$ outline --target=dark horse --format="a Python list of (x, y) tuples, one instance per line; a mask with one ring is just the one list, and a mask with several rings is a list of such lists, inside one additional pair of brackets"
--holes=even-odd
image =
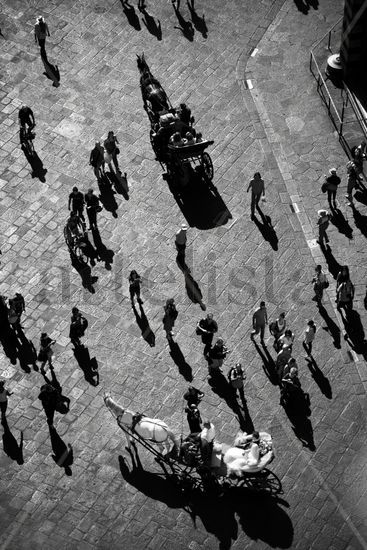
[[(146, 107), (153, 111), (155, 118), (158, 117), (158, 113), (162, 111), (168, 111), (171, 107), (169, 100), (166, 94), (158, 80), (154, 78), (145, 60), (144, 53), (141, 56), (137, 55), (137, 64), (140, 74), (140, 85), (143, 98)], [(146, 105), (148, 101), (150, 103)]]

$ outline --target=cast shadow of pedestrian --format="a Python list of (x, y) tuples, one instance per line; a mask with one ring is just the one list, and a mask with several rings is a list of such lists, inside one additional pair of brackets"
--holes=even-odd
[(367, 206), (367, 191), (365, 190), (358, 190), (354, 195), (354, 199), (363, 204)]
[(162, 41), (162, 33), (161, 24), (159, 20), (155, 21), (154, 17), (150, 15), (147, 11), (145, 7), (144, 7), (140, 9), (140, 10), (143, 16), (142, 20), (149, 33), (156, 37), (158, 41)]
[(17, 361), (19, 343), (13, 330), (10, 326), (7, 320), (2, 322), (0, 328), (0, 341), (2, 345), (4, 353), (9, 359), (11, 363), (15, 365)]
[(96, 264), (97, 259), (99, 261), (100, 259), (97, 251), (91, 243), (87, 235), (84, 239), (84, 243), (83, 252), (86, 257), (87, 257), (91, 267), (94, 267)]
[(332, 253), (330, 246), (328, 245), (325, 247), (323, 243), (320, 247), (320, 248), (324, 256), (327, 263), (328, 269), (329, 271), (336, 280), (337, 276), (341, 269), (341, 264), (337, 261)]
[(312, 451), (316, 451), (313, 435), (313, 429), (312, 424), (309, 418), (311, 412), (309, 400), (309, 396), (303, 390), (299, 390), (292, 400), (287, 403), (281, 402), (286, 414), (292, 425), (292, 429), (297, 438), (300, 440), (303, 446), (308, 448)]
[(88, 264), (73, 257), (71, 262), (73, 267), (79, 274), (81, 278), (83, 287), (87, 289), (90, 293), (94, 294), (95, 290), (93, 286), (98, 280), (98, 277), (91, 275), (91, 269)]
[(23, 147), (22, 150), (32, 170), (32, 175), (31, 173), (32, 178), (37, 178), (43, 183), (47, 182), (45, 176), (48, 170), (43, 167), (43, 164), (36, 151), (31, 154), (27, 153)]
[(228, 406), (238, 418), (240, 429), (245, 432), (248, 425), (248, 420), (246, 423), (246, 419), (243, 414), (230, 384), (226, 378), (221, 371), (218, 370), (211, 372), (208, 382), (213, 392), (226, 402), (227, 406)]
[(103, 244), (99, 231), (97, 227), (92, 229), (92, 233), (93, 239), (97, 254), (100, 260), (104, 262), (106, 270), (111, 270), (111, 266), (113, 262), (114, 253), (113, 250), (109, 249)]
[(194, 38), (194, 32), (195, 34), (194, 28), (191, 22), (190, 21), (186, 21), (180, 12), (179, 7), (179, 2), (177, 2), (177, 6), (175, 3), (172, 4), (179, 24), (179, 26), (175, 26), (174, 28), (181, 31), (183, 35), (188, 41), (192, 42)]
[(52, 86), (55, 87), (59, 87), (60, 85), (60, 73), (57, 65), (53, 65), (48, 61), (46, 53), (45, 55), (41, 55), (41, 58), (44, 66), (45, 72), (43, 73), (47, 78), (53, 82)]
[(71, 466), (73, 463), (73, 450), (71, 444), (66, 445), (62, 439), (57, 432), (56, 428), (52, 426), (49, 426), (50, 437), (52, 448), (53, 453), (52, 457), (54, 461), (60, 468), (64, 468), (65, 474), (68, 476), (72, 476)]
[(4, 430), (2, 438), (3, 442), (3, 449), (5, 454), (10, 458), (15, 461), (20, 465), (24, 465), (23, 450), (23, 431), (20, 432), (20, 440), (19, 444), (14, 436), (11, 431), (8, 424), (6, 418), (3, 418), (1, 422)]
[(112, 175), (112, 180), (111, 180), (114, 185), (116, 193), (121, 195), (126, 199), (124, 200), (129, 200), (129, 187), (127, 178), (127, 174), (125, 171), (124, 175), (123, 175), (118, 172), (114, 172)]
[(353, 228), (351, 227), (341, 211), (342, 210), (336, 209), (331, 210), (332, 214), (330, 218), (331, 223), (337, 228), (340, 233), (345, 235), (349, 240), (353, 240)]
[(52, 385), (58, 393), (58, 400), (57, 404), (56, 409), (59, 413), (64, 414), (68, 413), (70, 409), (70, 399), (62, 394), (62, 388), (55, 374), (54, 369), (50, 369), (51, 379), (44, 373), (42, 375), (46, 383)]
[(180, 270), (183, 272), (185, 280), (185, 287), (187, 295), (191, 301), (195, 304), (199, 304), (201, 309), (204, 311), (206, 310), (206, 306), (203, 301), (203, 296), (199, 286), (192, 276), (189, 268), (185, 262), (185, 255), (178, 254), (176, 258), (176, 262)]
[(145, 341), (151, 346), (149, 347), (155, 347), (155, 335), (150, 326), (148, 320), (146, 316), (143, 308), (141, 304), (139, 304), (140, 316), (136, 308), (135, 303), (132, 303), (132, 308), (138, 325), (141, 331), (142, 336)]
[(360, 214), (360, 213), (355, 207), (353, 203), (352, 204), (352, 210), (355, 223), (356, 226), (364, 236), (365, 237), (367, 238), (367, 216)]
[(309, 11), (310, 8), (308, 4), (307, 0), (294, 0), (294, 2), (298, 10), (299, 11), (304, 14), (307, 15)]
[(135, 7), (131, 5), (125, 0), (120, 0), (123, 8), (124, 13), (128, 21), (128, 22), (135, 30), (140, 31), (141, 29), (140, 21), (138, 16), (134, 8)]
[(329, 333), (332, 337), (335, 348), (340, 349), (341, 347), (341, 332), (339, 326), (332, 320), (324, 306), (320, 305), (318, 309), (319, 313), (326, 323), (327, 327), (322, 327), (323, 330)]
[(118, 209), (118, 205), (115, 198), (115, 192), (112, 187), (109, 181), (107, 183), (99, 184), (99, 192), (100, 190), (99, 198), (102, 204), (106, 211), (111, 212), (113, 217), (116, 218), (118, 217), (117, 211)]
[(262, 219), (261, 223), (255, 215), (253, 219), (256, 226), (257, 226), (263, 237), (271, 246), (276, 252), (278, 249), (278, 238), (275, 230), (272, 225), (271, 218), (268, 216), (263, 214), (259, 207), (258, 210)]
[(355, 310), (351, 310), (347, 315), (341, 311), (340, 311), (346, 334), (345, 333), (344, 339), (349, 345), (355, 353), (362, 355), (367, 360), (367, 343), (364, 330), (359, 313)]
[(318, 386), (322, 394), (328, 399), (332, 399), (332, 389), (328, 378), (324, 375), (313, 358), (309, 361), (307, 361), (307, 365), (310, 371), (312, 377)]
[(190, 14), (191, 20), (196, 30), (202, 34), (203, 38), (207, 39), (208, 33), (208, 29), (205, 20), (205, 16), (200, 17), (197, 13), (194, 6), (195, 2), (195, 0), (191, 0), (190, 4), (190, 0), (187, 0), (187, 5), (190, 12)]
[(171, 339), (168, 339), (168, 342), (170, 350), (170, 355), (174, 362), (178, 367), (179, 374), (183, 376), (186, 381), (192, 382), (193, 378), (192, 370), (191, 366), (187, 363), (183, 354), (178, 344)]
[(279, 385), (279, 381), (275, 362), (270, 354), (266, 346), (264, 346), (262, 350), (254, 339), (254, 346), (262, 361), (262, 367), (266, 376), (273, 385)]
[(98, 363), (95, 357), (91, 358), (88, 347), (81, 345), (74, 348), (73, 349), (74, 356), (79, 366), (83, 372), (85, 380), (91, 385), (95, 387), (99, 385), (99, 378)]
[(17, 353), (21, 368), (26, 372), (31, 372), (29, 365), (31, 365), (35, 371), (38, 371), (37, 360), (37, 353), (34, 345), (32, 341), (27, 339), (22, 329), (20, 327), (17, 332), (18, 340), (19, 343)]

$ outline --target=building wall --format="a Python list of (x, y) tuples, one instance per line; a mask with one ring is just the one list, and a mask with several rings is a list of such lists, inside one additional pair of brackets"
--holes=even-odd
[(341, 60), (345, 79), (356, 78), (359, 74), (364, 77), (367, 71), (367, 0), (345, 0), (342, 36), (341, 43)]

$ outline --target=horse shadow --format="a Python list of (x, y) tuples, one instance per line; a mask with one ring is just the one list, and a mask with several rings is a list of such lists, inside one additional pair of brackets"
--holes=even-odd
[(162, 33), (161, 24), (159, 20), (155, 21), (155, 18), (148, 13), (145, 6), (143, 6), (140, 10), (143, 16), (142, 20), (149, 33), (157, 38), (158, 42), (162, 40)]
[(339, 326), (332, 320), (324, 306), (320, 305), (318, 309), (321, 316), (325, 321), (327, 326), (321, 328), (332, 336), (334, 345), (336, 349), (341, 349), (341, 332)]
[(116, 218), (118, 217), (117, 211), (118, 209), (118, 205), (115, 198), (115, 192), (112, 187), (108, 180), (108, 184), (103, 177), (103, 182), (99, 183), (99, 198), (104, 207), (106, 211), (111, 212), (113, 217)]
[(183, 354), (178, 344), (171, 339), (168, 339), (168, 342), (170, 350), (170, 355), (174, 362), (178, 367), (179, 372), (184, 378), (187, 382), (192, 382), (193, 378), (192, 370), (191, 366), (187, 363)]
[(78, 258), (72, 257), (71, 263), (74, 268), (79, 274), (81, 278), (83, 287), (93, 294), (95, 293), (95, 289), (93, 285), (98, 281), (98, 277), (91, 275), (91, 269), (87, 263), (77, 259)]
[(176, 0), (176, 3), (172, 2), (173, 7), (179, 24), (179, 26), (175, 26), (174, 28), (180, 30), (185, 38), (189, 41), (192, 42), (194, 38), (194, 34), (195, 34), (194, 28), (191, 22), (186, 20), (185, 19), (180, 12), (180, 0)]
[(73, 349), (74, 356), (79, 366), (83, 372), (85, 380), (91, 385), (95, 387), (99, 385), (99, 378), (98, 363), (95, 357), (91, 358), (88, 347), (81, 345), (74, 348)]
[(129, 189), (127, 177), (127, 173), (125, 172), (123, 176), (118, 172), (114, 172), (112, 176), (115, 189), (116, 193), (121, 195), (126, 199), (124, 200), (129, 200)]
[(30, 368), (29, 365), (31, 365), (36, 372), (38, 368), (36, 361), (37, 361), (37, 353), (34, 345), (32, 341), (27, 339), (21, 327), (19, 327), (17, 331), (18, 342), (19, 342), (17, 353), (21, 368), (26, 372), (30, 372)]
[(53, 454), (52, 457), (54, 461), (60, 468), (64, 468), (65, 474), (68, 476), (72, 476), (72, 472), (71, 467), (73, 463), (73, 451), (72, 447), (70, 443), (66, 445), (62, 439), (59, 435), (55, 427), (49, 426), (50, 437)]
[(45, 72), (43, 73), (46, 77), (47, 78), (53, 82), (52, 86), (55, 87), (59, 87), (60, 85), (60, 73), (57, 65), (52, 65), (48, 60), (46, 52), (45, 51), (41, 58), (44, 66)]
[(279, 381), (275, 362), (266, 347), (263, 347), (263, 351), (254, 339), (254, 346), (262, 361), (262, 367), (266, 376), (273, 385), (279, 385)]
[(205, 20), (205, 16), (200, 17), (197, 13), (194, 6), (195, 0), (187, 0), (187, 5), (190, 12), (190, 17), (195, 29), (202, 34), (203, 38), (207, 39), (208, 35), (208, 29)]
[(98, 228), (94, 227), (92, 230), (92, 234), (94, 243), (96, 250), (99, 259), (105, 263), (105, 269), (111, 270), (111, 266), (113, 262), (114, 253), (113, 250), (109, 249), (103, 244)]
[(23, 147), (22, 150), (32, 170), (31, 174), (32, 178), (37, 178), (43, 183), (47, 182), (45, 176), (48, 170), (43, 167), (43, 164), (36, 151), (34, 150), (32, 154), (27, 153)]
[(140, 21), (138, 16), (134, 8), (134, 6), (130, 5), (127, 0), (120, 0), (123, 8), (124, 13), (128, 21), (128, 22), (135, 30), (140, 31), (141, 29)]
[(24, 465), (23, 450), (23, 431), (20, 432), (20, 439), (19, 444), (14, 436), (11, 431), (8, 424), (6, 418), (3, 418), (1, 422), (4, 430), (2, 438), (3, 442), (3, 449), (6, 455), (10, 458), (15, 461), (20, 465)]
[(332, 211), (332, 215), (330, 218), (331, 223), (337, 228), (340, 233), (345, 235), (349, 240), (353, 240), (353, 228), (351, 227), (346, 219), (340, 209), (333, 209)]
[(141, 331), (142, 336), (145, 341), (151, 346), (149, 347), (155, 347), (155, 335), (150, 326), (147, 318), (143, 309), (142, 304), (139, 304), (140, 316), (136, 308), (135, 303), (132, 303), (132, 308), (138, 325)]
[(367, 216), (360, 214), (360, 212), (356, 209), (354, 204), (352, 202), (352, 208), (353, 216), (355, 223), (356, 226), (364, 236), (365, 237), (367, 238)]
[(346, 334), (345, 334), (344, 338), (349, 345), (355, 353), (360, 354), (367, 360), (367, 343), (363, 326), (359, 313), (355, 310), (352, 310), (346, 314), (344, 314), (340, 311), (342, 320), (344, 325)]
[(212, 372), (208, 380), (208, 384), (209, 384), (213, 392), (226, 402), (227, 406), (231, 409), (238, 419), (240, 428), (244, 432), (248, 426), (248, 419), (245, 418), (230, 384), (222, 372), (218, 371), (219, 372)]
[(257, 226), (263, 237), (271, 246), (276, 252), (278, 249), (278, 238), (275, 230), (272, 225), (271, 218), (263, 213), (258, 206), (258, 211), (262, 219), (261, 223), (255, 215), (253, 218), (253, 220), (256, 226)]
[(308, 362), (307, 360), (307, 365), (310, 371), (312, 377), (318, 386), (322, 394), (328, 399), (332, 399), (332, 389), (330, 383), (328, 379), (322, 372), (313, 358)]
[(329, 272), (331, 273), (334, 279), (336, 279), (338, 274), (340, 271), (342, 266), (341, 266), (332, 253), (330, 246), (328, 244), (326, 247), (322, 244), (320, 248), (325, 258), (328, 268)]

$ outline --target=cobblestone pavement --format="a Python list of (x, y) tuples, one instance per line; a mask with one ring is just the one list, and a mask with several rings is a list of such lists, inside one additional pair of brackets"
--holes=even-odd
[[(151, 35), (140, 19), (140, 31), (129, 24), (120, 2), (24, 2), (9, 0), (1, 3), (0, 25), (5, 38), (1, 44), (1, 126), (0, 219), (2, 238), (1, 292), (9, 296), (21, 289), (27, 302), (24, 333), (37, 346), (40, 332), (45, 329), (55, 340), (55, 372), (64, 392), (71, 400), (70, 413), (56, 418), (57, 435), (51, 440), (38, 395), (43, 376), (1, 356), (1, 371), (14, 395), (9, 399), (8, 420), (10, 431), (2, 436), (5, 450), (23, 435), (23, 465), (1, 454), (1, 549), (56, 549), (182, 549), (243, 548), (366, 549), (366, 468), (364, 360), (347, 352), (332, 304), (332, 288), (325, 304), (325, 320), (321, 319), (311, 299), (313, 269), (317, 258), (308, 226), (322, 201), (319, 178), (331, 164), (341, 168), (345, 161), (308, 71), (308, 47), (340, 17), (342, 4), (326, 0), (304, 17), (293, 2), (266, 0), (259, 2), (227, 1), (195, 2), (198, 15), (205, 13), (208, 38), (196, 31), (191, 43), (180, 32), (170, 1), (149, 2), (147, 11), (162, 23), (162, 41)], [(223, 336), (232, 352), (227, 366), (241, 359), (247, 372), (245, 392), (254, 427), (271, 432), (276, 446), (276, 459), (270, 467), (282, 482), (283, 494), (277, 500), (246, 493), (239, 498), (185, 502), (166, 480), (152, 475), (158, 468), (149, 454), (140, 453), (146, 472), (127, 474), (118, 455), (127, 457), (123, 435), (102, 403), (106, 389), (123, 405), (167, 421), (178, 434), (186, 428), (182, 398), (189, 378), (206, 393), (201, 412), (215, 421), (219, 440), (230, 443), (239, 426), (237, 416), (208, 384), (206, 363), (194, 327), (203, 312), (186, 294), (184, 278), (175, 261), (174, 234), (186, 214), (189, 223), (187, 261)], [(216, 140), (210, 151), (215, 167), (214, 183), (232, 218), (222, 225), (227, 210), (203, 190), (180, 208), (170, 192), (149, 144), (149, 123), (142, 106), (135, 55), (142, 52), (175, 105), (184, 100), (189, 105), (204, 136)], [(95, 139), (102, 139), (113, 128), (120, 141), (120, 164), (128, 176), (129, 201), (120, 192), (114, 196), (118, 209), (110, 202), (99, 216), (100, 248), (106, 260), (93, 268), (95, 294), (83, 288), (79, 274), (71, 267), (62, 232), (67, 216), (67, 196), (74, 184), (85, 190), (96, 185), (88, 161)], [(267, 358), (248, 340), (252, 313), (261, 298), (266, 300), (271, 320), (283, 309), (297, 337), (294, 353), (298, 360), (303, 388), (310, 393), (315, 451), (303, 446), (297, 434), (312, 443), (310, 433), (296, 433), (279, 403), (279, 390), (266, 375)], [(70, 309), (77, 304), (90, 322), (85, 343), (98, 364), (99, 386), (90, 385), (76, 359), (68, 338)], [(22, 102), (32, 106), (37, 120), (35, 148), (47, 172), (44, 181), (34, 177), (18, 145), (17, 111)], [(351, 240), (331, 229), (332, 250), (337, 262), (351, 264), (354, 282), (364, 283), (363, 228), (348, 215), (355, 239)], [(249, 198), (244, 189), (255, 170), (260, 169), (267, 185), (266, 214), (270, 214), (277, 238), (249, 219)], [(47, 47), (49, 61), (59, 66), (62, 84), (56, 89), (45, 77), (32, 34), (34, 19), (41, 12), (51, 27)], [(144, 312), (155, 337), (155, 347), (148, 346), (130, 306), (126, 276), (134, 268), (143, 275)], [(314, 353), (319, 370), (312, 374), (303, 358), (301, 335), (308, 318), (314, 318), (319, 328)], [(162, 329), (162, 304), (172, 295), (180, 311), (175, 329), (176, 350), (170, 350)], [(51, 457), (70, 442), (74, 451), (71, 477)], [(363, 286), (358, 286), (356, 308), (362, 316)], [(245, 90), (245, 78), (253, 78), (254, 90)], [(290, 202), (298, 203), (300, 214), (291, 212)], [(188, 18), (188, 7), (182, 2), (181, 13)], [(253, 47), (260, 48), (255, 57), (249, 58)]]

